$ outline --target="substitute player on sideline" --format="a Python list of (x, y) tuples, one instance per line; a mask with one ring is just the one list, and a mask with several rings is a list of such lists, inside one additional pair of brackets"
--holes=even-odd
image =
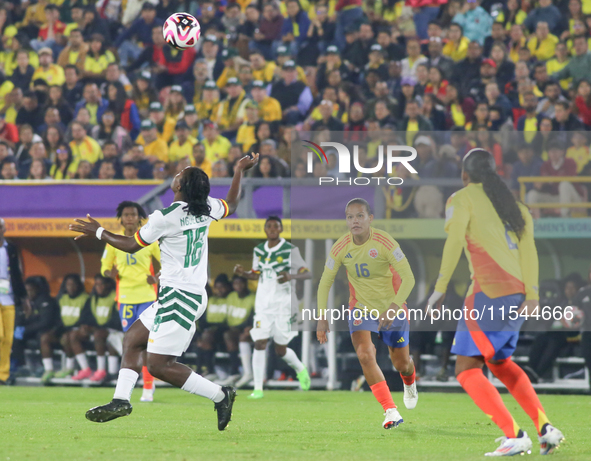
[(232, 409), (236, 393), (235, 389), (229, 386), (222, 387), (204, 378), (176, 361), (189, 345), (196, 329), (195, 321), (204, 314), (207, 304), (207, 294), (205, 288), (207, 282), (208, 242), (207, 238), (209, 227), (213, 220), (222, 219), (235, 211), (239, 201), (243, 173), (258, 162), (259, 155), (245, 156), (236, 163), (234, 176), (225, 201), (209, 197), (210, 187), (209, 179), (202, 169), (188, 166), (174, 177), (171, 187), (174, 193), (174, 202), (168, 207), (151, 214), (148, 222), (132, 237), (117, 235), (107, 231), (88, 215), (89, 222), (77, 218), (69, 229), (84, 234), (77, 237), (94, 236), (123, 251), (134, 253), (154, 242), (160, 241), (162, 266), (158, 300), (140, 316), (140, 322), (135, 322), (124, 336), (124, 353), (113, 400), (107, 404), (90, 409), (86, 414), (86, 418), (95, 422), (106, 422), (131, 413), (130, 397), (141, 369), (143, 351), (147, 349), (147, 362), (150, 373), (156, 377), (188, 392), (208, 398), (214, 402), (217, 413), (219, 430), (224, 430), (231, 419)]
[[(157, 280), (153, 263), (155, 261), (160, 265), (160, 249), (158, 243), (154, 243), (132, 254), (119, 250), (108, 244), (106, 245), (101, 262), (101, 272), (103, 276), (114, 278), (117, 283), (117, 292), (118, 310), (123, 331), (126, 332), (139, 317), (157, 298)], [(148, 219), (144, 209), (137, 203), (130, 201), (123, 201), (117, 206), (116, 215), (124, 230), (122, 234), (131, 238), (138, 231), (142, 224), (142, 220)], [(142, 372), (143, 378), (143, 391), (140, 401), (152, 403), (155, 389), (153, 376), (149, 373), (146, 364), (146, 355), (144, 351)]]
[[(258, 399), (263, 398), (263, 383), (266, 367), (266, 348), (269, 338), (273, 339), (277, 355), (296, 371), (302, 390), (309, 390), (311, 383), (308, 371), (292, 349), (286, 346), (299, 332), (290, 330), (294, 319), (294, 313), (292, 313), (292, 291), (291, 280), (303, 280), (311, 278), (311, 274), (306, 266), (298, 248), (280, 236), (283, 230), (282, 221), (278, 216), (268, 216), (264, 229), (268, 240), (254, 248), (252, 271), (245, 272), (241, 265), (235, 265), (234, 274), (253, 280), (258, 280), (255, 302), (255, 313), (253, 327), (250, 331), (250, 335), (255, 342), (252, 364), (254, 381), (254, 392), (247, 398)], [(242, 379), (240, 385), (244, 384)]]
[(407, 409), (415, 409), (418, 399), (415, 378), (415, 366), (409, 354), (409, 320), (406, 313), (406, 300), (414, 287), (415, 279), (408, 261), (397, 242), (386, 232), (372, 228), (373, 215), (368, 202), (360, 198), (349, 200), (345, 210), (347, 225), (350, 231), (334, 244), (325, 265), (318, 289), (317, 307), (321, 318), (318, 322), (317, 337), (321, 344), (326, 343), (329, 326), (326, 314), (328, 294), (340, 266), (345, 266), (349, 283), (349, 327), (351, 338), (365, 377), (374, 395), (385, 411), (384, 429), (395, 427), (404, 422), (397, 409), (383, 374), (376, 361), (375, 347), (371, 338), (371, 332), (378, 332), (381, 339), (388, 347), (392, 363), (399, 372), (404, 383), (404, 402)]
[(485, 456), (509, 456), (530, 451), (532, 443), (527, 434), (520, 429), (504, 404), (499, 393), (482, 372), (484, 363), (502, 382), (533, 421), (538, 431), (541, 455), (551, 453), (563, 439), (563, 434), (551, 425), (538, 398), (525, 372), (511, 360), (519, 335), (519, 330), (526, 317), (517, 314), (538, 306), (538, 257), (533, 234), (533, 221), (527, 208), (516, 200), (501, 178), (497, 175), (494, 157), (487, 151), (477, 148), (467, 153), (463, 160), (462, 180), (465, 187), (451, 196), (447, 203), (445, 229), (448, 235), (444, 248), (438, 281), (428, 303), (427, 310), (441, 301), (463, 250), (469, 261), (472, 281), (464, 303), (469, 312), (459, 321), (451, 352), (457, 354), (456, 376), (463, 388), (478, 406), (505, 434), (498, 448)]

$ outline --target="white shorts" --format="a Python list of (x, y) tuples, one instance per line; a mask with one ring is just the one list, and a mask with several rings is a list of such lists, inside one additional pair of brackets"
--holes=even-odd
[(292, 339), (298, 335), (298, 331), (292, 331), (292, 315), (262, 314), (255, 314), (254, 318), (253, 327), (250, 331), (250, 335), (254, 341), (273, 338), (275, 343), (281, 345), (287, 345)]
[(196, 320), (200, 318), (206, 310), (207, 298), (203, 296), (168, 287), (160, 287), (159, 300), (154, 303), (140, 315), (140, 319), (144, 325), (150, 332), (147, 347), (147, 352), (163, 355), (167, 355), (179, 357), (186, 351), (190, 344), (196, 329)]

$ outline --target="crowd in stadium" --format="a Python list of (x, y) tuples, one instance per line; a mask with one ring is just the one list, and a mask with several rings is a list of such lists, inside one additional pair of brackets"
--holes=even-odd
[[(188, 164), (201, 166), (212, 178), (233, 175), (232, 164), (244, 153), (258, 150), (263, 158), (251, 174), (263, 178), (289, 176), (292, 163), (295, 177), (334, 175), (335, 157), (309, 174), (303, 162), (291, 158), (292, 130), (323, 132), (346, 131), (350, 141), (362, 139), (363, 133), (377, 130), (406, 132), (400, 140), (423, 151), (414, 162), (420, 178), (457, 177), (459, 161), (470, 147), (481, 145), (494, 152), (500, 174), (517, 190), (519, 176), (574, 176), (591, 171), (588, 131), (591, 126), (591, 55), (588, 50), (591, 7), (581, 0), (448, 1), (291, 0), (284, 2), (218, 1), (185, 2), (41, 0), (35, 3), (5, 2), (0, 6), (2, 49), (0, 53), (0, 158), (2, 179), (165, 179)], [(202, 27), (198, 47), (179, 52), (165, 43), (160, 26), (171, 13), (184, 10), (196, 15)], [(587, 187), (564, 182), (527, 185), (527, 202), (587, 202)], [(442, 214), (439, 196), (426, 209), (403, 206), (412, 192), (407, 189), (394, 193), (395, 213)], [(362, 161), (373, 166), (375, 151), (370, 150)], [(452, 131), (438, 137), (427, 132)], [(435, 194), (445, 196), (449, 191), (438, 189)], [(516, 136), (506, 143), (507, 131)], [(569, 215), (564, 207), (555, 214)]]

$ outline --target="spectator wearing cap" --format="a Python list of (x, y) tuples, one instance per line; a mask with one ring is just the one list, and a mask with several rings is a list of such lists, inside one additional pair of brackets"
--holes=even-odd
[(16, 58), (17, 66), (10, 78), (10, 80), (14, 86), (19, 88), (23, 91), (26, 91), (30, 87), (35, 70), (30, 64), (28, 51), (22, 49), (17, 52)]
[(121, 32), (114, 42), (114, 46), (118, 48), (118, 52), (122, 65), (125, 66), (139, 57), (142, 51), (142, 47), (145, 48), (153, 44), (153, 36), (152, 31), (156, 26), (160, 27), (160, 35), (162, 36), (161, 28), (163, 24), (163, 20), (156, 17), (156, 9), (154, 4), (147, 1), (142, 4), (140, 16), (128, 27)]
[(82, 123), (76, 121), (71, 124), (72, 136), (72, 140), (69, 145), (72, 152), (73, 157), (79, 161), (85, 160), (94, 165), (99, 160), (103, 158), (103, 153), (101, 147), (94, 139), (87, 135), (87, 133)]
[(184, 120), (180, 120), (176, 124), (175, 128), (176, 140), (170, 144), (169, 151), (169, 162), (178, 162), (180, 159), (188, 157), (192, 165), (196, 164), (193, 158), (193, 146), (197, 143), (197, 139), (190, 136), (190, 129), (188, 125)]
[(197, 143), (193, 146), (192, 157), (195, 163), (191, 165), (201, 168), (210, 178), (212, 174), (212, 162), (206, 158), (206, 154), (205, 147), (202, 143)]
[(8, 147), (13, 148), (19, 140), (18, 128), (14, 124), (6, 122), (4, 114), (0, 113), (0, 140), (7, 144)]
[(301, 9), (300, 5), (298, 0), (287, 0), (286, 7), (287, 16), (283, 23), (281, 33), (281, 39), (283, 43), (290, 48), (290, 51), (293, 56), (297, 55), (299, 50), (305, 45), (307, 38), (307, 34), (310, 23), (307, 13)]
[(31, 126), (35, 133), (39, 126), (43, 124), (44, 118), (38, 102), (38, 98), (35, 92), (31, 91), (28, 91), (23, 94), (23, 103), (17, 114), (16, 121), (16, 125), (19, 126), (27, 124)]
[(195, 106), (191, 104), (185, 106), (183, 113), (185, 114), (183, 119), (187, 124), (189, 128), (190, 132), (189, 136), (191, 136), (197, 140), (202, 138), (202, 126), (199, 120)]
[[(157, 101), (150, 104), (149, 109), (149, 118), (154, 124), (156, 128), (158, 137), (160, 139), (166, 144), (170, 142), (174, 134), (175, 127), (177, 122), (174, 118), (166, 117), (164, 110), (160, 102)], [(140, 144), (145, 144), (141, 132), (136, 141)]]
[(108, 107), (109, 103), (107, 99), (102, 98), (97, 84), (92, 82), (84, 84), (83, 95), (83, 99), (76, 104), (74, 115), (76, 117), (79, 111), (83, 107), (87, 109), (90, 115), (90, 122), (92, 125), (96, 125), (100, 119), (104, 110)]
[(321, 118), (313, 123), (310, 129), (312, 131), (318, 131), (321, 127), (325, 127), (332, 131), (344, 131), (344, 124), (339, 120), (333, 116), (334, 105), (333, 101), (327, 99), (323, 99), (318, 106), (318, 108)]
[(44, 8), (46, 21), (42, 27), (39, 30), (37, 39), (31, 40), (31, 47), (37, 51), (45, 47), (51, 48), (57, 55), (61, 50), (60, 42), (65, 30), (66, 26), (60, 19), (60, 11), (57, 5), (49, 3), (51, 4), (46, 4)]
[(204, 84), (202, 98), (195, 106), (200, 120), (210, 120), (217, 119), (220, 103), (220, 93), (215, 81), (209, 80)]
[(357, 75), (350, 75), (349, 69), (347, 67), (341, 60), (338, 49), (335, 45), (331, 45), (326, 48), (326, 53), (323, 61), (318, 67), (316, 74), (316, 86), (319, 91), (323, 91), (329, 84), (328, 79), (329, 75), (332, 71), (337, 70), (343, 80), (356, 80)]
[(215, 122), (207, 120), (208, 121), (203, 122), (203, 138), (202, 143), (205, 149), (206, 157), (212, 163), (219, 159), (226, 159), (232, 144), (227, 138), (219, 134), (218, 127)]
[(372, 69), (377, 71), (379, 76), (380, 76), (380, 80), (388, 80), (388, 67), (385, 62), (383, 50), (382, 46), (376, 43), (376, 44), (371, 45), (370, 50), (369, 56), (369, 60), (365, 67), (365, 71)]
[[(283, 65), (286, 62), (292, 60), (292, 57), (288, 47), (284, 45), (277, 46), (277, 58), (276, 60), (277, 64), (274, 71), (275, 76), (274, 80), (280, 79)], [(307, 77), (305, 72), (303, 68), (296, 63), (297, 79), (302, 82), (307, 83)]]
[(53, 64), (53, 51), (48, 46), (39, 50), (39, 66), (34, 73), (31, 80), (42, 79), (51, 85), (63, 85), (65, 82), (64, 70), (59, 65)]
[(312, 103), (313, 97), (310, 89), (302, 82), (297, 80), (296, 66), (294, 61), (290, 60), (283, 64), (282, 73), (282, 79), (271, 85), (270, 96), (278, 100), (281, 106), (283, 115), (283, 121), (288, 124), (296, 124), (304, 119)]
[(252, 98), (258, 105), (258, 114), (261, 119), (267, 122), (280, 122), (282, 118), (282, 112), (280, 103), (274, 98), (267, 95), (266, 86), (264, 82), (260, 80), (255, 80), (253, 83), (251, 92)]
[(251, 147), (257, 142), (256, 131), (259, 120), (259, 109), (258, 104), (254, 101), (247, 101), (245, 108), (246, 119), (239, 127), (236, 138), (236, 142), (242, 146), (242, 153), (248, 153)]
[(476, 0), (474, 1), (466, 2), (463, 6), (461, 11), (454, 16), (453, 21), (454, 22), (462, 26), (465, 36), (471, 41), (477, 40), (482, 45), (484, 44), (484, 40), (487, 36), (491, 35), (491, 31), (493, 20), (489, 13), (485, 9), (480, 6), (480, 0)]
[[(262, 81), (266, 84), (272, 83), (275, 73), (276, 65), (274, 61), (267, 61), (261, 51), (257, 50), (250, 52), (249, 59), (252, 67), (252, 71), (253, 79)], [(281, 52), (284, 53), (287, 49), (287, 47), (283, 46)]]
[(220, 103), (216, 121), (223, 135), (229, 139), (235, 138), (238, 129), (244, 120), (244, 115), (246, 104), (249, 100), (246, 96), (246, 94), (239, 80), (235, 77), (228, 79), (226, 87), (227, 97)]
[(443, 43), (441, 37), (430, 37), (428, 45), (428, 59), (426, 63), (429, 67), (438, 67), (441, 71), (444, 78), (448, 80), (451, 78), (454, 64), (452, 59), (443, 54)]
[(531, 36), (527, 43), (527, 47), (535, 58), (540, 61), (546, 61), (553, 57), (555, 53), (555, 47), (559, 40), (556, 36), (550, 33), (548, 23), (543, 21), (539, 21), (536, 26), (535, 34)]
[(574, 85), (578, 85), (578, 82), (589, 77), (591, 69), (591, 54), (588, 50), (588, 42), (586, 36), (576, 36), (573, 40), (575, 54), (565, 66), (560, 70), (551, 74), (551, 77), (557, 80), (572, 78)]
[(474, 100), (479, 101), (485, 100), (485, 89), (487, 84), (496, 81), (496, 73), (497, 69), (496, 62), (490, 58), (482, 59), (480, 66), (480, 72), (479, 76), (468, 83), (468, 91), (470, 95)]
[(416, 71), (418, 65), (422, 64), (427, 62), (427, 58), (421, 54), (421, 49), (419, 41), (416, 39), (409, 39), (406, 43), (407, 54), (408, 56), (401, 61), (401, 77), (411, 77), (415, 79), (417, 78)]
[(273, 60), (273, 48), (280, 44), (281, 34), (283, 28), (284, 18), (281, 13), (278, 6), (274, 2), (269, 2), (263, 5), (263, 11), (259, 21), (259, 26), (254, 32), (254, 41), (249, 43), (249, 47), (252, 51), (257, 50), (261, 51), (267, 60)]
[(218, 54), (219, 48), (217, 36), (212, 34), (206, 34), (204, 37), (202, 46), (200, 52), (200, 58), (204, 59), (207, 65), (207, 79), (217, 81), (224, 69), (224, 63), (222, 58)]
[(65, 69), (68, 64), (75, 65), (80, 71), (84, 71), (84, 64), (88, 48), (88, 44), (84, 42), (82, 31), (76, 27), (70, 33), (68, 40), (68, 44), (60, 53), (58, 57), (57, 64), (61, 67)]
[(548, 25), (550, 30), (553, 34), (560, 35), (564, 27), (563, 24), (563, 18), (559, 8), (553, 5), (551, 0), (539, 0), (538, 7), (529, 12), (528, 16), (523, 23), (523, 25), (528, 31), (532, 32), (536, 31), (538, 22), (546, 22)]
[(183, 119), (183, 113), (184, 107), (188, 104), (184, 97), (182, 87), (179, 85), (173, 85), (170, 90), (166, 103), (165, 108), (165, 116), (177, 120)]
[(469, 88), (469, 83), (478, 78), (480, 73), (482, 58), (482, 47), (478, 41), (471, 41), (468, 47), (466, 58), (456, 63), (453, 70), (452, 80), (460, 84), (460, 87), (463, 92), (468, 92)]
[(229, 78), (238, 78), (238, 52), (235, 47), (230, 47), (222, 50), (222, 57), (224, 64), (224, 69), (219, 77), (216, 82), (219, 88), (224, 89), (226, 85)]
[(462, 60), (466, 57), (470, 41), (463, 33), (463, 27), (457, 23), (453, 23), (449, 26), (447, 43), (443, 46), (442, 51), (443, 55), (447, 56), (455, 62), (458, 62)]
[(167, 163), (169, 158), (168, 151), (168, 145), (159, 135), (156, 124), (150, 119), (148, 119), (141, 122), (141, 132), (136, 141), (144, 146), (144, 152), (148, 160), (153, 163), (157, 160), (161, 160)]

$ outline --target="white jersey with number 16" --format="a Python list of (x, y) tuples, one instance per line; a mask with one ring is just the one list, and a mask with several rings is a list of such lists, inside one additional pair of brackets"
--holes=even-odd
[(136, 242), (143, 247), (159, 240), (161, 255), (161, 271), (160, 282), (161, 286), (171, 287), (197, 294), (203, 293), (208, 280), (207, 272), (208, 256), (208, 231), (213, 219), (222, 219), (228, 215), (228, 205), (224, 200), (208, 197), (208, 202), (211, 207), (210, 216), (194, 217), (183, 210), (188, 203), (180, 201), (173, 202), (169, 207), (153, 212), (149, 217), (149, 221), (135, 235)]

